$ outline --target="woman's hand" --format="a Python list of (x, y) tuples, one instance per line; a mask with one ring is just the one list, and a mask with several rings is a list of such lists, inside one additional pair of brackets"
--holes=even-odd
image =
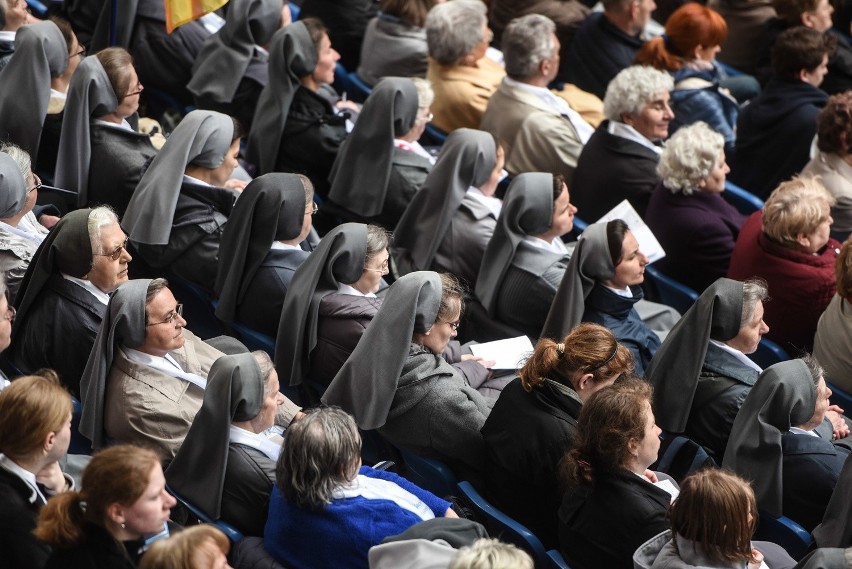
[(231, 178), (225, 182), (224, 187), (230, 189), (240, 192), (244, 190), (248, 183), (246, 181), (234, 178)]
[(833, 428), (833, 438), (838, 439), (844, 438), (850, 434), (850, 430), (844, 419), (841, 415), (844, 411), (843, 409), (836, 405), (830, 405), (826, 412), (826, 417), (831, 421)]
[(445, 518), (457, 518), (459, 517), (455, 511), (454, 511), (452, 507), (448, 508), (444, 515)]
[(657, 476), (655, 472), (649, 469), (645, 469), (644, 475), (651, 483), (655, 483), (659, 481)]
[(41, 225), (47, 229), (52, 229), (60, 219), (59, 217), (47, 214), (42, 214), (38, 220)]
[(463, 354), (461, 357), (461, 361), (474, 361), (485, 367), (489, 369), (496, 365), (496, 360), (485, 360), (484, 358), (470, 354)]
[(763, 554), (756, 549), (752, 547), (752, 554), (756, 561), (749, 563), (748, 568), (751, 569), (759, 569), (763, 562), (764, 558)]
[(49, 491), (54, 494), (62, 492), (67, 489), (67, 481), (59, 466), (58, 462), (53, 462), (45, 467), (36, 474), (36, 481), (41, 484)]

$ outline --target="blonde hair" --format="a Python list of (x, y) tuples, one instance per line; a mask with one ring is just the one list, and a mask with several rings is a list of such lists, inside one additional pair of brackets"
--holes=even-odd
[(13, 460), (23, 458), (41, 449), (48, 434), (62, 430), (72, 413), (71, 397), (53, 373), (52, 378), (38, 375), (25, 376), (14, 380), (9, 387), (0, 392), (0, 452)]
[(212, 541), (225, 556), (229, 552), (230, 544), (228, 539), (223, 532), (214, 526), (205, 524), (190, 527), (165, 539), (155, 542), (142, 558), (139, 569), (206, 569), (209, 565), (209, 557), (206, 564), (198, 564), (198, 557), (202, 552), (200, 548), (207, 541)]
[(447, 569), (534, 569), (533, 559), (525, 552), (514, 545), (501, 542), (497, 539), (487, 538), (480, 538), (470, 545), (460, 549)]
[(823, 206), (835, 206), (836, 200), (825, 188), (818, 177), (794, 177), (793, 179), (783, 182), (773, 191), (763, 208), (763, 232), (774, 241), (791, 248), (800, 248), (796, 237), (801, 233), (812, 233), (823, 220)]

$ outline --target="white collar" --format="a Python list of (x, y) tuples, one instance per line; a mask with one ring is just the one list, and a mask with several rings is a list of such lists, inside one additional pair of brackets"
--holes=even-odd
[(760, 373), (764, 370), (761, 367), (750, 359), (746, 354), (722, 342), (711, 339), (709, 342), (733, 356), (744, 365)]
[(38, 246), (44, 239), (45, 235), (41, 235), (30, 230), (27, 226), (20, 222), (18, 227), (12, 226), (0, 220), (0, 228), (4, 229), (10, 233), (27, 240), (36, 243)]
[(373, 293), (364, 293), (347, 284), (339, 283), (337, 293), (370, 298), (376, 298), (376, 295)]
[(246, 445), (261, 452), (271, 460), (276, 461), (278, 460), (282, 447), (269, 438), (261, 434), (254, 433), (236, 426), (230, 424), (229, 431), (229, 442)]
[(49, 232), (49, 230), (39, 223), (34, 213), (31, 211), (26, 213), (20, 221), (19, 220), (18, 228), (38, 236), (39, 242), (40, 244)]
[(474, 199), (489, 209), (495, 218), (498, 218), (502, 209), (503, 201), (493, 196), (487, 196), (483, 194), (481, 190), (475, 187), (471, 187), (465, 192)]
[(201, 376), (184, 371), (175, 359), (169, 353), (163, 357), (159, 357), (122, 346), (128, 359), (132, 361), (158, 370), (169, 376), (176, 378), (185, 380), (203, 389), (206, 389), (207, 379)]
[(403, 488), (394, 482), (378, 478), (373, 478), (360, 474), (348, 485), (336, 488), (333, 492), (333, 499), (351, 498), (359, 496), (369, 500), (386, 500), (394, 502), (397, 506), (419, 516), (423, 521), (435, 518), (434, 512), (421, 500), (417, 496)]
[(118, 124), (111, 122), (98, 119), (93, 119), (94, 123), (117, 129), (124, 130), (132, 132), (136, 132), (129, 123), (126, 119), (122, 119), (122, 123)]
[(273, 241), (272, 246), (271, 244), (270, 250), (301, 250), (301, 247), (298, 245), (293, 245), (281, 242), (282, 241)]
[(619, 296), (626, 298), (633, 298), (633, 294), (629, 286), (623, 289), (619, 289), (605, 285), (603, 286)]
[(63, 101), (67, 99), (67, 92), (63, 92), (50, 88), (51, 98), (56, 99), (63, 100)]
[(555, 111), (565, 116), (574, 127), (579, 139), (581, 143), (585, 145), (594, 132), (594, 128), (578, 113), (562, 98), (556, 95), (545, 87), (541, 87), (518, 81), (506, 76), (503, 80), (508, 86), (525, 91), (537, 97), (549, 107)]
[(0, 467), (24, 481), (31, 488), (32, 492), (28, 499), (29, 503), (35, 503), (37, 498), (41, 498), (41, 503), (46, 503), (47, 499), (38, 487), (35, 474), (23, 468), (6, 456), (0, 453)]
[(211, 12), (199, 18), (199, 20), (204, 26), (208, 33), (212, 35), (218, 32), (225, 24), (225, 19), (214, 12)]
[(561, 238), (555, 237), (551, 243), (534, 236), (525, 236), (524, 241), (536, 248), (559, 254), (567, 254), (568, 250)]
[(268, 57), (269, 55), (269, 51), (263, 47), (259, 45), (255, 45), (254, 48), (262, 55)]
[(99, 289), (90, 281), (78, 278), (62, 273), (63, 278), (78, 285), (94, 296), (97, 301), (106, 306), (109, 302), (110, 296)]
[(437, 159), (422, 147), (418, 141), (411, 142), (399, 139), (394, 139), (394, 146), (403, 150), (409, 151), (430, 161), (430, 163), (434, 165)]
[(662, 153), (662, 148), (658, 146), (637, 131), (631, 126), (621, 122), (610, 120), (607, 129), (610, 134), (631, 140), (653, 151), (658, 154)]
[(0, 31), (0, 41), (14, 41), (16, 37), (16, 32), (14, 31)]
[(183, 179), (184, 182), (192, 183), (193, 184), (205, 186), (212, 187), (212, 185), (204, 181), (194, 177), (184, 174)]
[(793, 434), (802, 435), (806, 435), (815, 437), (819, 438), (819, 435), (815, 431), (811, 430), (805, 430), (798, 427), (790, 427), (789, 432)]

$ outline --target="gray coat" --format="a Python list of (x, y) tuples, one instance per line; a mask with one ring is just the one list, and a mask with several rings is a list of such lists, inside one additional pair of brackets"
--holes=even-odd
[(484, 253), (496, 225), (496, 217), (486, 206), (467, 194), (452, 219), (450, 228), (436, 253), (432, 268), (437, 271), (446, 271), (467, 282), (471, 290), (475, 285)]

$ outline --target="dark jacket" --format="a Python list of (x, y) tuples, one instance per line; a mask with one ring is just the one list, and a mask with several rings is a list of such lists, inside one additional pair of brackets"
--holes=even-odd
[(40, 177), (44, 183), (52, 185), (53, 183), (58, 153), (59, 143), (64, 115), (64, 110), (57, 113), (49, 113), (46, 115), (39, 141), (38, 154), (34, 164), (33, 169)]
[(632, 556), (636, 549), (647, 540), (670, 528), (666, 513), (670, 503), (670, 495), (631, 472), (621, 471), (613, 473), (596, 473), (593, 485), (570, 488), (565, 494), (559, 512), (559, 536), (562, 553), (569, 565), (575, 569), (633, 569)]
[(236, 315), (239, 322), (270, 336), (276, 336), (284, 299), (295, 271), (310, 254), (302, 249), (287, 250), (270, 250), (248, 286), (243, 300), (237, 307)]
[(432, 168), (432, 164), (425, 158), (411, 152), (394, 147), (392, 155), (392, 161), (384, 207), (380, 215), (366, 221), (377, 224), (391, 231), (395, 228), (406, 208), (425, 181)]
[(737, 102), (730, 96), (724, 94), (719, 91), (719, 72), (715, 67), (710, 70), (697, 70), (684, 67), (674, 73), (675, 88), (671, 93), (671, 105), (675, 116), (668, 131), (672, 135), (678, 128), (700, 121), (707, 123), (712, 129), (723, 135), (725, 142), (725, 149), (730, 160), (736, 138), (735, 131), (739, 109)]
[(486, 458), (485, 477), (487, 498), (499, 509), (531, 530), (548, 548), (558, 547), (557, 526), (557, 513), (562, 495), (558, 472), (558, 465), (564, 454), (572, 448), (576, 434), (576, 426), (581, 407), (580, 401), (566, 394), (547, 380), (528, 392), (523, 388), (520, 379), (516, 378), (504, 388), (481, 431), (486, 445)]
[(0, 556), (4, 567), (15, 568), (42, 568), (50, 555), (50, 547), (36, 540), (32, 533), (36, 526), (39, 512), (44, 503), (36, 496), (34, 501), (30, 501), (33, 491), (24, 481), (0, 467)]
[(157, 152), (151, 143), (148, 135), (94, 123), (90, 125), (91, 154), (88, 193), (88, 206), (107, 204), (113, 207), (121, 219), (133, 194), (144, 172)]
[(735, 155), (730, 176), (731, 181), (764, 199), (783, 181), (798, 173), (808, 162), (811, 143), (816, 131), (816, 118), (827, 99), (827, 95), (818, 88), (799, 80), (773, 79), (759, 96), (753, 99), (742, 111), (737, 122), (737, 137)]
[(14, 54), (15, 48), (15, 41), (0, 41), (0, 71), (2, 71), (11, 59)]
[(597, 281), (586, 300), (583, 321), (599, 324), (611, 330), (618, 342), (628, 348), (634, 356), (635, 370), (638, 375), (642, 375), (646, 367), (661, 344), (659, 337), (643, 322), (633, 306), (644, 297), (640, 286), (632, 286), (631, 290), (633, 294), (632, 298), (622, 297), (601, 284)]
[(339, 149), (347, 134), (345, 126), (345, 118), (336, 114), (335, 110), (327, 99), (303, 86), (299, 86), (296, 91), (288, 113), (275, 166), (275, 171), (301, 173), (311, 179), (318, 194), (323, 197), (327, 196), (330, 187), (328, 177)]
[(730, 433), (737, 414), (759, 374), (755, 369), (745, 366), (733, 356), (713, 344), (709, 343), (684, 434), (689, 438), (703, 447), (717, 463), (721, 463)]
[(246, 536), (262, 536), (267, 516), (269, 499), (275, 479), (275, 462), (258, 450), (241, 444), (231, 443), (228, 449), (228, 456), (222, 493), (222, 498), (220, 515), (221, 519), (233, 525)]
[(142, 551), (143, 541), (119, 542), (100, 526), (85, 522), (83, 528), (84, 540), (72, 548), (66, 549), (54, 548), (44, 569), (132, 569), (137, 567)]
[(675, 194), (660, 184), (651, 197), (644, 219), (666, 252), (666, 256), (654, 265), (668, 276), (700, 292), (719, 278), (726, 275), (740, 228), (744, 224), (746, 217), (725, 201), (720, 194), (705, 193), (697, 190), (687, 196), (680, 191)]
[[(201, 109), (212, 110), (233, 116), (238, 119), (246, 132), (250, 132), (255, 110), (258, 105), (260, 94), (268, 82), (267, 62), (265, 58), (260, 60), (256, 55), (249, 64), (247, 73), (240, 82), (232, 100), (224, 103), (215, 101), (211, 96), (194, 96), (196, 106)], [(247, 74), (252, 72), (253, 77)]]
[(332, 293), (321, 300), (319, 307), (317, 335), (317, 344), (311, 355), (311, 363), (310, 376), (312, 380), (325, 384), (329, 384), (356, 346), (364, 331), (375, 315), (381, 305), (382, 299), (365, 297), (336, 293)]
[(585, 146), (579, 158), (571, 187), (571, 202), (578, 207), (580, 218), (592, 224), (626, 198), (640, 215), (644, 216), (651, 196), (660, 179), (656, 172), (659, 155), (652, 150), (628, 139), (610, 134), (607, 130), (608, 121), (604, 121), (596, 130)]
[(566, 71), (566, 80), (583, 90), (590, 92), (603, 99), (609, 82), (622, 70), (631, 65), (643, 42), (638, 36), (630, 36), (610, 22), (601, 11), (588, 16), (577, 31), (571, 44), (567, 59), (564, 64)]
[(783, 514), (797, 522), (810, 532), (821, 522), (844, 463), (850, 454), (846, 448), (834, 445), (828, 440), (815, 436), (787, 433), (782, 437), (783, 467)]
[(62, 382), (74, 396), (79, 397), (79, 384), (107, 307), (82, 287), (56, 274), (48, 281), (39, 298), (33, 303), (25, 320), (16, 332), (11, 352), (12, 359), (16, 366), (26, 373), (33, 372), (41, 368), (50, 368), (58, 373)]

